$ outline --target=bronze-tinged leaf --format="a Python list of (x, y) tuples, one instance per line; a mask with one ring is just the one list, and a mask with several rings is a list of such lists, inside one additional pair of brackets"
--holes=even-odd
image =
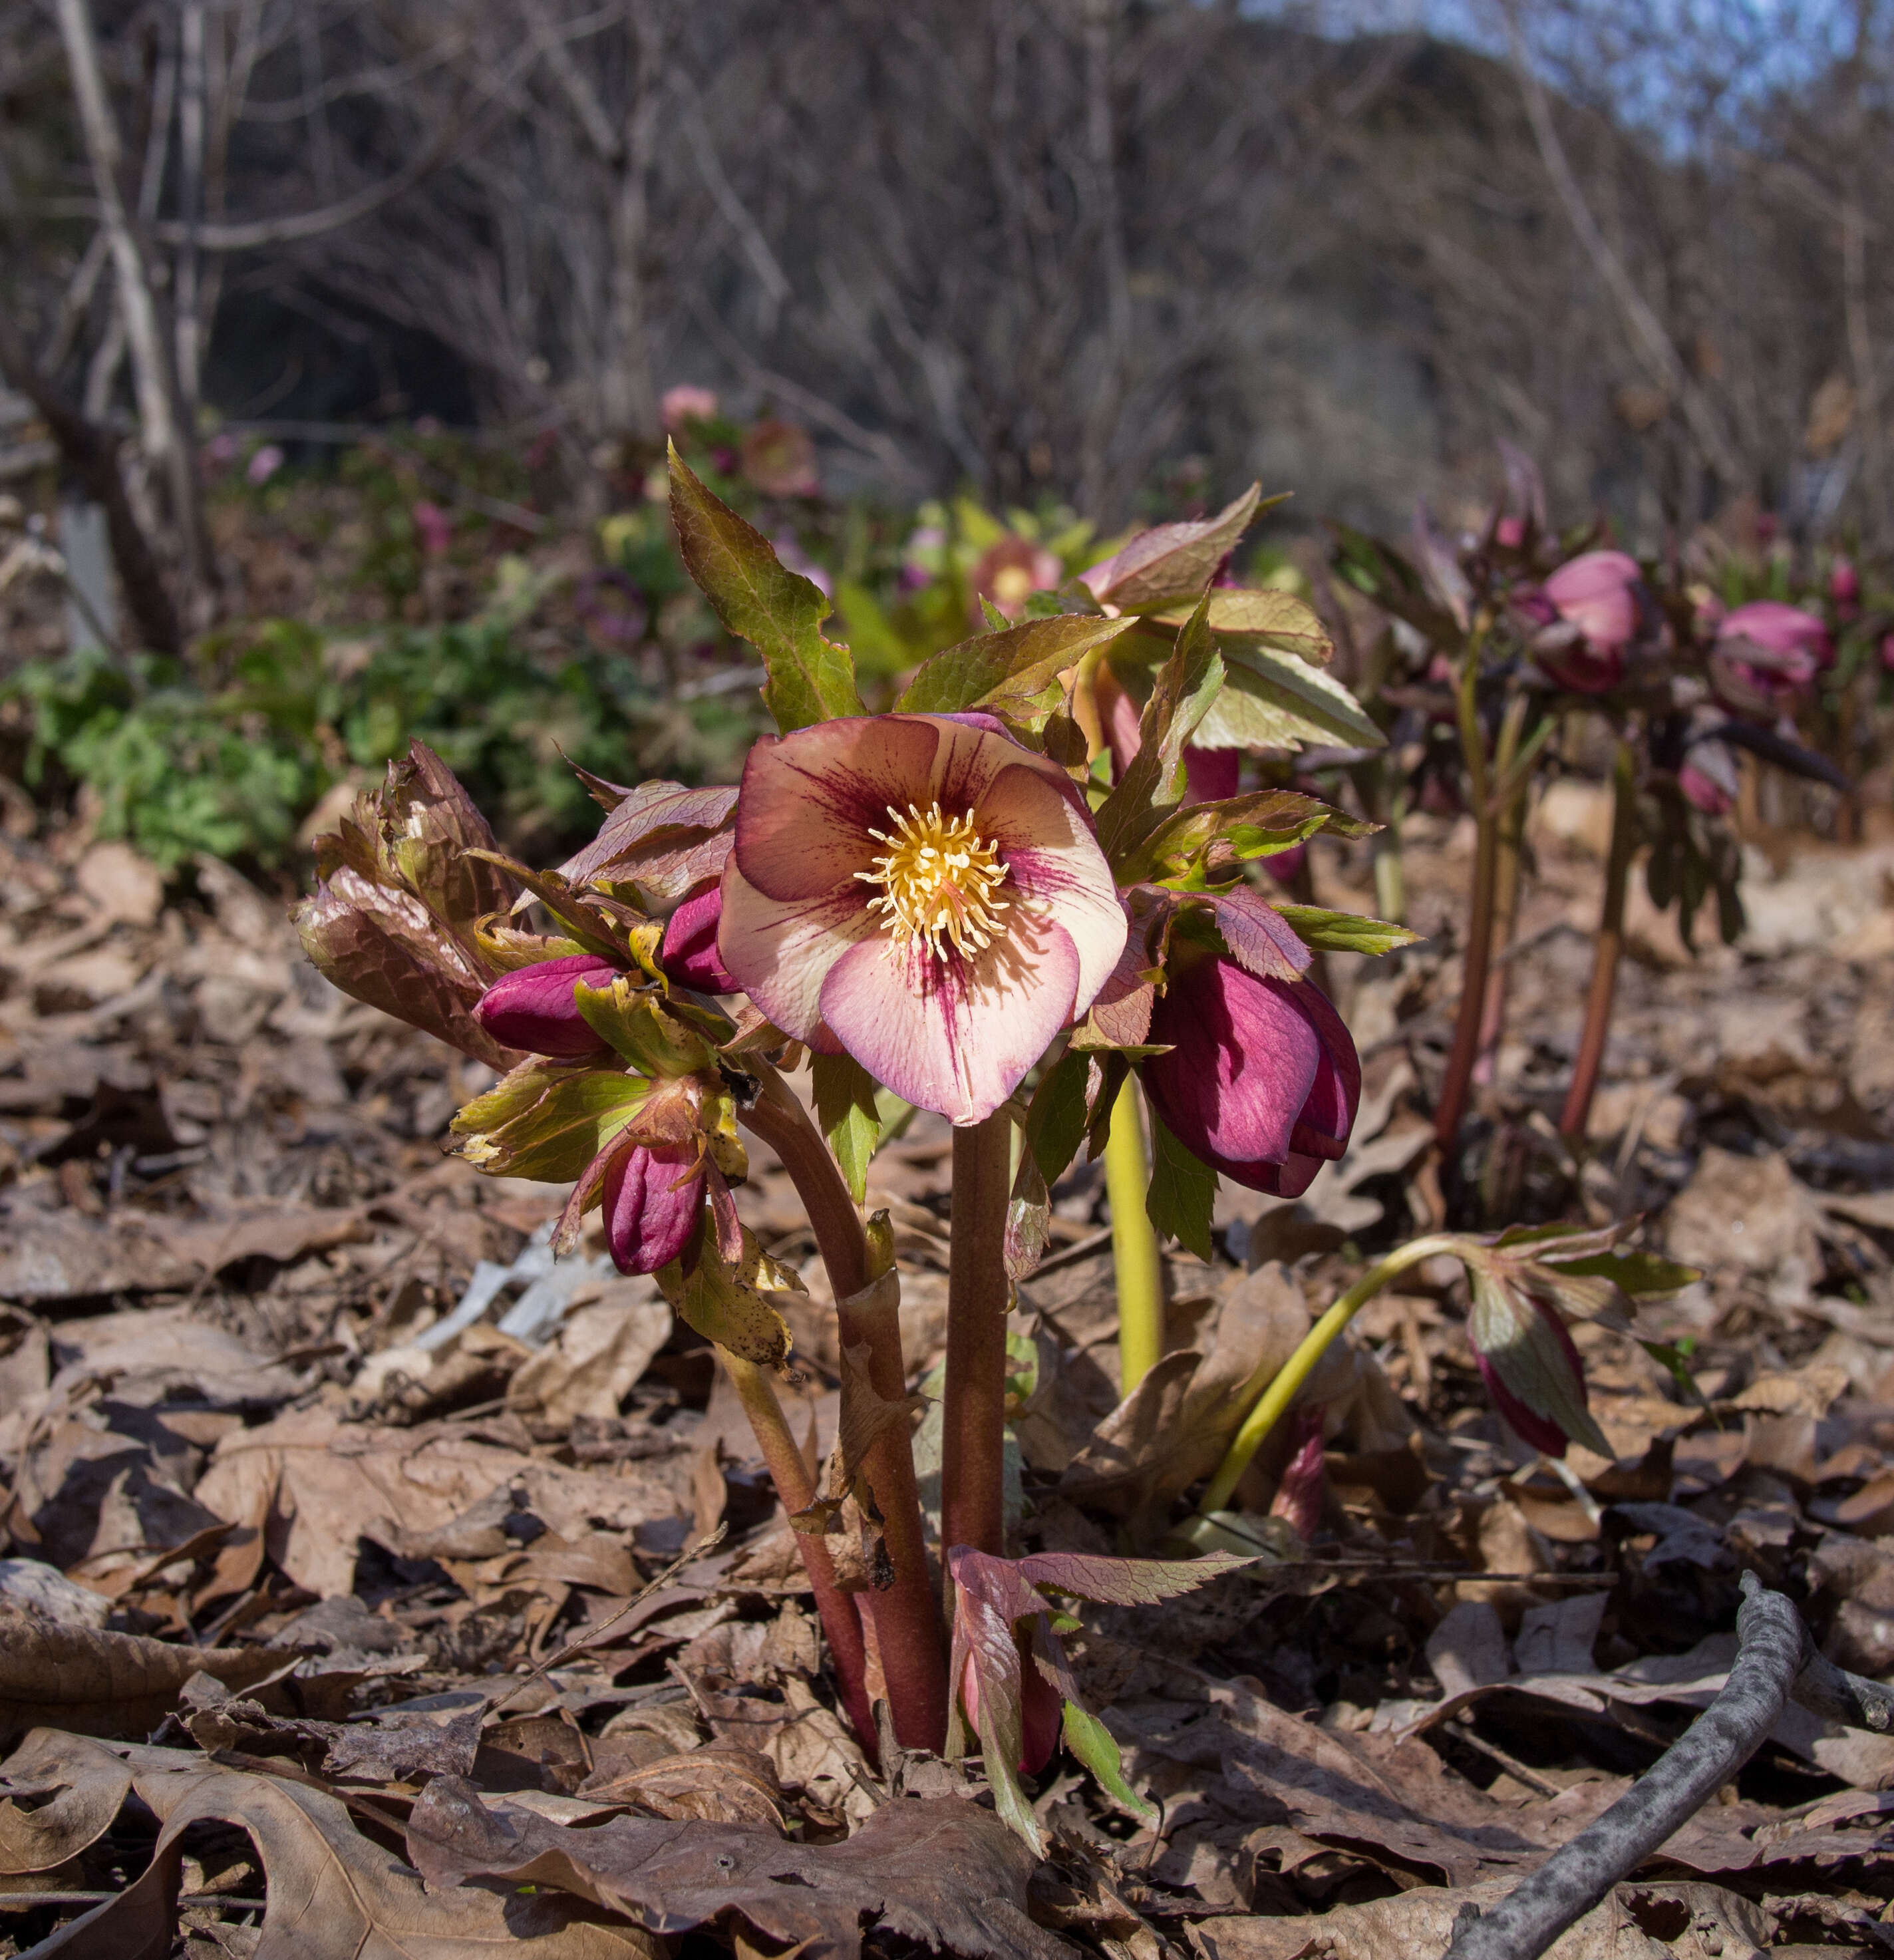
[(1221, 564), (1237, 544), (1261, 505), (1260, 485), (1258, 482), (1211, 519), (1157, 526), (1135, 535), (1109, 557), (1081, 574), (1083, 582), (1097, 599), (1128, 612), (1149, 609), (1165, 601), (1182, 597), (1194, 601), (1205, 591)]
[(756, 646), (766, 671), (762, 695), (781, 733), (818, 722), (864, 713), (848, 648), (826, 640), (819, 628), (831, 609), (828, 598), (813, 582), (785, 568), (766, 539), (711, 493), (681, 460), (673, 444), (670, 451), (671, 511), (686, 567), (729, 631)]
[[(1218, 587), (1210, 591), (1208, 621), (1213, 633), (1248, 637), (1261, 644), (1297, 656), (1315, 665), (1326, 666), (1332, 658), (1334, 642), (1312, 606), (1291, 592), (1274, 588)], [(1181, 625), (1189, 616), (1188, 605), (1167, 608), (1154, 616), (1160, 624)]]
[(1036, 696), (1092, 649), (1125, 633), (1134, 622), (1079, 614), (1033, 620), (958, 643), (928, 658), (896, 705), (899, 712), (951, 713), (986, 705), (1002, 697), (1009, 701)]
[(771, 1828), (621, 1817), (576, 1829), (504, 1803), (489, 1809), (471, 1785), (446, 1777), (432, 1781), (416, 1803), (408, 1824), (408, 1853), (443, 1902), (460, 1895), (445, 1888), (482, 1880), (559, 1888), (624, 1914), (651, 1933), (675, 1936), (720, 1919), (734, 1919), (752, 1938), (807, 1960), (859, 1960), (864, 1925), (960, 1960), (1075, 1960), (1075, 1949), (1029, 1918), (1026, 1892), (1035, 1860), (994, 1815), (955, 1798), (888, 1802), (845, 1841), (818, 1846), (786, 1843)]
[(696, 788), (659, 779), (644, 783), (629, 791), (605, 820), (594, 840), (557, 868), (563, 878), (573, 886), (600, 880), (614, 884), (636, 884), (654, 903), (668, 906), (719, 875), (730, 846), (737, 791), (734, 785)]

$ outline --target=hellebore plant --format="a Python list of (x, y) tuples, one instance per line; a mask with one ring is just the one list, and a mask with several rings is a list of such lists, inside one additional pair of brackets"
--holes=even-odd
[[(1233, 1563), (1007, 1558), (1003, 1470), (1012, 1293), (1047, 1243), (1051, 1189), (1083, 1145), (1106, 1155), (1125, 1249), (1126, 1387), (1163, 1350), (1158, 1235), (1208, 1253), (1217, 1173), (1291, 1195), (1346, 1146), (1360, 1077), (1346, 1028), (1307, 974), (1321, 948), (1379, 951), (1412, 937), (1394, 927), (1263, 898), (1249, 868), (1326, 828), (1358, 836), (1368, 828), (1293, 790), (1242, 791), (1230, 760), (1199, 764), (1194, 799), (1189, 752), (1374, 729), (1319, 665), (1326, 638), (1291, 595), (1210, 587), (1258, 504), (1255, 491), (1217, 519), (1139, 534), (1078, 583), (1026, 597), (1027, 616), (933, 654), (887, 713), (866, 711), (849, 649), (823, 637), (828, 600), (673, 456), (671, 505), (684, 563), (728, 628), (757, 648), (778, 734), (756, 743), (735, 791), (586, 781), (607, 812), (596, 842), (553, 871), (507, 858), (439, 760), (420, 748), (319, 848), (322, 882), (298, 918), (310, 954), (336, 982), (502, 1071), (454, 1121), (460, 1153), (481, 1170), (571, 1185), (554, 1246), (572, 1248), (594, 1211), (621, 1270), (651, 1273), (680, 1318), (717, 1347), (793, 1524), (850, 1720), (871, 1749), (878, 1691), (904, 1747), (962, 1748), (977, 1733), (1005, 1815), (1038, 1842), (1013, 1766), (1026, 1746), (1041, 1761), (1050, 1719), (1119, 1800), (1130, 1803), (1109, 1736), (1080, 1704), (1041, 1586), (1092, 1599), (1153, 1600), (1212, 1578)], [(929, 1548), (918, 1502), (892, 1234), (885, 1214), (864, 1217), (867, 1169), (893, 1099), (942, 1115), (954, 1127), (940, 1544)], [(819, 1481), (796, 1448), (773, 1382), (790, 1344), (779, 1303), (796, 1286), (741, 1219), (745, 1130), (773, 1150), (802, 1199), (835, 1300), (842, 1373), (838, 1439)], [(1113, 781), (1096, 683), (1106, 657), (1139, 707)], [(866, 1589), (843, 1589), (831, 1545), (843, 1530), (861, 1534)], [(1148, 1174), (1134, 1078), (1143, 1071), (1151, 1131)], [(937, 1573), (955, 1600), (950, 1670)], [(808, 1057), (808, 1103), (785, 1080)], [(1240, 701), (1216, 721), (1228, 681)]]
[[(1560, 539), (1547, 530), (1543, 488), (1529, 459), (1507, 450), (1507, 488), (1479, 534), (1450, 541), (1419, 514), (1409, 555), (1344, 528), (1334, 562), (1339, 576), (1397, 622), (1409, 669), (1380, 681), (1380, 705), (1397, 712), (1396, 743), (1421, 743), (1419, 797), (1469, 809), (1476, 824), (1460, 1001), (1434, 1111), (1437, 1142), (1453, 1166), (1472, 1085), (1491, 1076), (1504, 1020), (1507, 962), (1520, 899), (1525, 821), (1533, 778), (1542, 768), (1583, 766), (1571, 733), (1600, 723), (1610, 737), (1612, 819), (1590, 985), (1559, 1129), (1572, 1152), (1582, 1149), (1609, 1035), (1631, 876), (1639, 850), (1649, 846), (1646, 885), (1660, 910), (1675, 904), (1687, 943), (1697, 908), (1713, 892), (1726, 938), (1740, 932), (1740, 851), (1725, 822), (1736, 801), (1739, 749), (1797, 775), (1845, 790), (1846, 778), (1799, 739), (1792, 719), (1831, 660), (1831, 628), (1818, 612), (1775, 599), (1752, 600), (1728, 609), (1701, 585), (1686, 585), (1676, 558), (1644, 565), (1586, 534)], [(1864, 650), (1876, 622), (1851, 614), (1851, 647)], [(1830, 605), (1859, 609), (1859, 590), (1845, 580)], [(1456, 756), (1433, 737), (1450, 727), (1458, 737)]]

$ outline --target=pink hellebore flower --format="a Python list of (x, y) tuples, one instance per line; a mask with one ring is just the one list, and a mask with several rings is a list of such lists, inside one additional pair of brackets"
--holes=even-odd
[(425, 555), (435, 558), (444, 556), (451, 547), (452, 523), (447, 513), (431, 501), (423, 500), (415, 502), (411, 510), (411, 518)]
[(244, 473), (249, 482), (253, 486), (261, 486), (281, 469), (285, 460), (285, 452), (279, 446), (269, 443), (253, 453)]
[(1826, 624), (1811, 612), (1778, 601), (1761, 600), (1736, 608), (1724, 616), (1717, 627), (1711, 663), (1733, 706), (1752, 711), (1781, 708), (1832, 661), (1832, 651)]
[(701, 992), (716, 995), (741, 991), (718, 956), (718, 936), (722, 909), (721, 887), (713, 884), (686, 899), (675, 910), (667, 925), (659, 957), (666, 974), (673, 980)]
[(692, 421), (708, 422), (715, 419), (720, 403), (716, 392), (705, 387), (680, 383), (667, 390), (661, 398), (661, 411), (664, 427), (668, 433), (680, 434)]
[(1242, 1185), (1291, 1198), (1305, 1192), (1324, 1162), (1340, 1158), (1345, 1149), (1359, 1101), (1361, 1071), (1352, 1038), (1326, 997), (1310, 982), (1259, 978), (1227, 957), (1184, 947), (1173, 958), (1167, 989), (1154, 1008), (1148, 1039), (1170, 1050), (1144, 1063), (1143, 1083), (1153, 1105), (1173, 1134), (1198, 1158)]
[(1845, 556), (1838, 556), (1832, 565), (1829, 583), (1829, 596), (1838, 613), (1845, 619), (1852, 617), (1858, 609), (1861, 593), (1861, 584), (1858, 572), (1851, 560)]
[(578, 1013), (575, 989), (578, 984), (606, 986), (621, 969), (606, 959), (588, 953), (554, 959), (516, 969), (493, 982), (474, 1009), (475, 1018), (495, 1039), (513, 1048), (558, 1059), (585, 1059), (610, 1053), (610, 1045), (597, 1036)]
[(1536, 639), (1533, 657), (1556, 684), (1577, 692), (1606, 692), (1623, 679), (1626, 651), (1638, 629), (1639, 569), (1635, 560), (1624, 552), (1602, 550), (1584, 553), (1556, 569), (1522, 605), (1549, 628), (1562, 625), (1579, 636), (1561, 644), (1545, 643), (1558, 637), (1542, 633)]
[(1058, 765), (1024, 748), (990, 716), (895, 714), (836, 719), (756, 743), (746, 762), (735, 813), (735, 842), (723, 877), (718, 951), (726, 970), (778, 1028), (822, 1049), (845, 1049), (896, 1095), (962, 1125), (981, 1122), (1005, 1101), (1060, 1029), (1088, 1010), (1123, 950), (1127, 922), (1082, 797)]
[(673, 1144), (635, 1144), (615, 1154), (604, 1171), (602, 1212), (609, 1250), (619, 1271), (630, 1275), (656, 1272), (686, 1250), (702, 1214), (707, 1179), (700, 1146), (694, 1141)]

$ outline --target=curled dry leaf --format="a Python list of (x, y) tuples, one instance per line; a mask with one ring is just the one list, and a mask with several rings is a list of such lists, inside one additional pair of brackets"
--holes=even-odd
[(587, 1798), (638, 1806), (661, 1818), (758, 1828), (781, 1834), (787, 1828), (779, 1781), (770, 1761), (753, 1748), (737, 1745), (710, 1743), (606, 1779), (589, 1779), (581, 1789)]
[(798, 1952), (804, 1960), (858, 1960), (865, 1926), (966, 1960), (1071, 1960), (1073, 1949), (1027, 1917), (1027, 1892), (1033, 1857), (992, 1813), (956, 1799), (890, 1801), (846, 1842), (816, 1847), (786, 1844), (775, 1831), (753, 1826), (699, 1825), (622, 1816), (579, 1831), (505, 1804), (489, 1808), (470, 1784), (443, 1778), (428, 1785), (409, 1817), (407, 1848), (433, 1891), (485, 1879), (560, 1888), (625, 1914), (651, 1933), (671, 1936), (732, 1917), (753, 1938)]
[(33, 1729), (0, 1771), (0, 1873), (10, 1877), (53, 1869), (96, 1841), (110, 1827), (132, 1786), (131, 1771), (119, 1758), (97, 1742), (45, 1727)]

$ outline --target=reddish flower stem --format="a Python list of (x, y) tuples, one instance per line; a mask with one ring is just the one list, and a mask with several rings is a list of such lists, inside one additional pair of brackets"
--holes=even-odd
[[(811, 1584), (846, 1710), (866, 1755), (873, 1763), (877, 1755), (874, 1720), (867, 1693), (865, 1643), (856, 1599), (837, 1585), (831, 1553), (822, 1536), (797, 1532), (797, 1544)], [(787, 1423), (773, 1384), (760, 1366), (720, 1347), (717, 1351), (740, 1395), (780, 1500), (791, 1514), (807, 1508), (816, 1496), (813, 1480)]]
[[(882, 1515), (884, 1542), (894, 1570), (894, 1584), (868, 1598), (896, 1735), (904, 1747), (939, 1751), (944, 1745), (947, 1701), (946, 1656), (939, 1605), (928, 1572), (925, 1539), (909, 1434), (899, 1424), (884, 1430), (865, 1458), (869, 1484)], [(868, 1346), (870, 1380), (877, 1396), (890, 1401), (906, 1396), (907, 1385), (896, 1312), (874, 1310), (856, 1301), (874, 1278), (862, 1221), (835, 1160), (804, 1108), (773, 1068), (752, 1063), (762, 1086), (756, 1102), (739, 1112), (740, 1119), (776, 1152), (802, 1199), (836, 1300), (839, 1338), (843, 1347)]]
[(1473, 1080), (1483, 1085), (1492, 1082), (1497, 1072), (1498, 1050), (1504, 1033), (1512, 963), (1505, 957), (1515, 939), (1521, 894), (1522, 850), (1528, 787), (1523, 782), (1508, 800), (1499, 819), (1497, 830), (1494, 924), (1478, 1055)]
[(1630, 742), (1620, 740), (1615, 762), (1613, 817), (1600, 921), (1579, 1051), (1560, 1124), (1561, 1134), (1574, 1147), (1583, 1143), (1608, 1037), (1624, 937), (1623, 924), (1631, 861), (1637, 841), (1636, 756)]
[(1003, 1466), (1007, 1322), (1011, 1290), (1003, 1258), (1010, 1182), (1010, 1118), (1002, 1112), (953, 1132), (952, 1216), (942, 1463), (944, 1549), (963, 1545), (998, 1557), (1004, 1554)]

